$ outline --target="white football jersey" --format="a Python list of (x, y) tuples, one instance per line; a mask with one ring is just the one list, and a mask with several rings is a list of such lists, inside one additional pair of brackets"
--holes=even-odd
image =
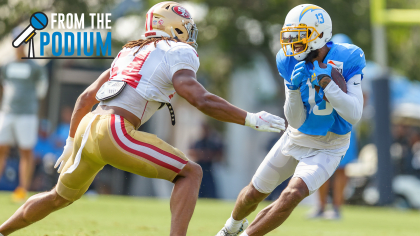
[(156, 46), (152, 43), (143, 47), (135, 54), (139, 47), (129, 48), (122, 49), (112, 63), (110, 73), (110, 80), (119, 80), (126, 81), (128, 86), (133, 88), (144, 98), (148, 101), (162, 102), (166, 103), (170, 102), (175, 93), (172, 81), (174, 73), (182, 69), (188, 69), (197, 72), (200, 64), (198, 55), (194, 48), (187, 44), (180, 42), (167, 41), (161, 40)]

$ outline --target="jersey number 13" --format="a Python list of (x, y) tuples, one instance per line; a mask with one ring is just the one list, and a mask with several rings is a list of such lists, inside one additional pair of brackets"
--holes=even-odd
[(332, 113), (333, 109), (333, 108), (329, 102), (326, 102), (324, 99), (318, 106), (315, 101), (316, 92), (315, 88), (312, 88), (312, 85), (308, 79), (307, 83), (309, 91), (309, 96), (308, 101), (310, 105), (310, 112), (308, 113), (313, 113), (314, 115), (323, 116), (329, 115)]

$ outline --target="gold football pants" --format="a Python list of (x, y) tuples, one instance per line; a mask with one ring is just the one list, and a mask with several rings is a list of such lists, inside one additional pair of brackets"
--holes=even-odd
[(77, 129), (74, 139), (74, 144), (72, 156), (70, 157), (60, 175), (56, 189), (58, 194), (69, 201), (74, 201), (80, 198), (87, 190), (98, 172), (107, 164), (111, 165), (119, 169), (150, 178), (157, 178), (172, 181), (188, 162), (184, 153), (160, 139), (155, 135), (135, 130), (134, 126), (122, 117), (118, 115), (100, 115), (89, 113), (82, 120)]

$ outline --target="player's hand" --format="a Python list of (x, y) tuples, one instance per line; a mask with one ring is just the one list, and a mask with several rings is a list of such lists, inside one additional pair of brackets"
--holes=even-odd
[(287, 87), (291, 90), (296, 90), (300, 88), (303, 82), (303, 80), (309, 77), (309, 75), (306, 70), (305, 63), (305, 61), (302, 61), (296, 64), (292, 73), (291, 80), (291, 84), (287, 84)]
[(66, 141), (66, 146), (65, 144), (63, 152), (62, 154), (57, 161), (54, 167), (55, 168), (57, 168), (60, 164), (60, 166), (57, 172), (60, 173), (62, 173), (61, 172), (69, 158), (71, 157), (73, 149), (74, 139), (70, 137), (68, 137)]
[(271, 132), (275, 132), (279, 133), (283, 130), (285, 130), (285, 123), (284, 119), (266, 112), (262, 111), (258, 113), (247, 113), (247, 116), (245, 121), (245, 125), (250, 127), (258, 131)]
[(326, 68), (320, 68), (317, 60), (313, 63), (314, 65), (314, 69), (310, 70), (311, 76), (311, 81), (312, 87), (317, 86), (321, 87), (319, 84), (319, 82), (322, 78), (327, 77), (331, 78), (331, 76), (332, 66), (329, 64), (328, 63)]

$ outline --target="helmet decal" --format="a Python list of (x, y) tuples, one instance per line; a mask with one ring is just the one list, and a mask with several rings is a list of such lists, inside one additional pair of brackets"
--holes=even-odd
[(191, 15), (190, 14), (184, 7), (180, 6), (175, 6), (171, 8), (173, 9), (172, 10), (177, 14), (185, 18), (190, 19), (191, 19)]
[(309, 11), (311, 11), (311, 12), (315, 10), (321, 10), (325, 11), (324, 9), (318, 6), (314, 5), (310, 5), (310, 6), (305, 7), (302, 11), (300, 15), (299, 20), (300, 21), (305, 13)]

